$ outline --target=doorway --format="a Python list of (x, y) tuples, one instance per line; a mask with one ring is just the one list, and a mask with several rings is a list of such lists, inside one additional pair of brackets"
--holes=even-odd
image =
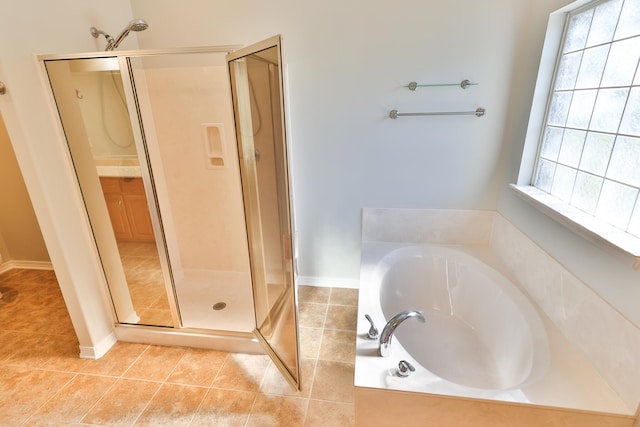
[(25, 267), (43, 269), (51, 269), (48, 252), (25, 184), (2, 115), (0, 114), (0, 252), (0, 272), (16, 267)]

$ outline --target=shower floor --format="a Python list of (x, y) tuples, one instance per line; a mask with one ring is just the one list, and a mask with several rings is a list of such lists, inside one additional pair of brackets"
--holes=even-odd
[[(250, 273), (188, 269), (184, 269), (181, 276), (175, 278), (175, 286), (183, 327), (248, 332), (252, 332), (255, 325)], [(214, 305), (223, 305), (219, 303), (224, 303), (225, 307), (219, 310), (213, 309)]]

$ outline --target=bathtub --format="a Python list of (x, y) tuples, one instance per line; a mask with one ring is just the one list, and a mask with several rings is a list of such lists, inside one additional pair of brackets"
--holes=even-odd
[[(610, 425), (631, 426), (628, 409), (589, 363), (571, 346), (503, 268), (488, 247), (363, 242), (356, 350), (355, 383), (356, 418), (358, 425), (377, 425), (385, 419), (395, 424), (402, 422), (422, 424), (428, 419), (438, 425), (557, 425), (566, 425)], [(422, 323), (410, 317), (396, 328), (389, 357), (377, 356), (378, 341), (366, 338), (370, 325), (364, 315), (369, 314), (379, 332), (393, 315), (407, 309), (419, 310), (427, 321)], [(408, 361), (416, 370), (407, 377), (397, 376), (397, 367), (400, 360)], [(475, 417), (461, 422), (464, 415)]]

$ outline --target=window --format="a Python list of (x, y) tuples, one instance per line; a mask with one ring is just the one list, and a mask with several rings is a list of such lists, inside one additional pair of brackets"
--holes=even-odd
[(640, 73), (638, 69), (640, 54), (640, 0), (609, 0), (590, 4), (568, 15), (565, 31), (546, 114), (546, 121), (541, 137), (538, 159), (533, 181), (534, 186), (585, 212), (635, 236), (640, 238), (640, 204), (638, 197), (640, 190)]
[(518, 193), (548, 214), (589, 237), (596, 237), (635, 256), (637, 260), (636, 267), (640, 266), (640, 0), (610, 0), (589, 2), (579, 1), (551, 14), (536, 87), (518, 185), (514, 186)]

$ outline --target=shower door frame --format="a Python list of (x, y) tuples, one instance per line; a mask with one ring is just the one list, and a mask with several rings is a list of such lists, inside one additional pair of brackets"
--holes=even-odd
[[(291, 156), (286, 121), (285, 82), (282, 57), (282, 39), (279, 34), (228, 54), (227, 60), (235, 121), (236, 141), (239, 157), (250, 258), (256, 327), (254, 334), (285, 379), (298, 390), (302, 389), (300, 358), (297, 287), (296, 250), (294, 243), (295, 222), (292, 208), (293, 204), (289, 169)], [(278, 71), (271, 78), (277, 80), (277, 94), (268, 100), (279, 109), (280, 117), (274, 125), (274, 134), (279, 132), (280, 140), (274, 136), (271, 141), (274, 147), (274, 167), (278, 205), (285, 201), (287, 207), (278, 206), (278, 222), (276, 226), (281, 232), (279, 240), (284, 291), (272, 302), (264, 295), (268, 290), (265, 256), (268, 251), (262, 230), (265, 225), (261, 216), (261, 200), (257, 175), (257, 166), (261, 156), (254, 143), (255, 132), (253, 127), (252, 98), (250, 89), (249, 76), (244, 66), (245, 86), (243, 90), (234, 67), (236, 63), (273, 49), (276, 53)], [(284, 334), (288, 327), (294, 336), (294, 346), (279, 345), (287, 339), (280, 338), (280, 343), (276, 336)], [(241, 100), (247, 101), (247, 105), (240, 106)]]

